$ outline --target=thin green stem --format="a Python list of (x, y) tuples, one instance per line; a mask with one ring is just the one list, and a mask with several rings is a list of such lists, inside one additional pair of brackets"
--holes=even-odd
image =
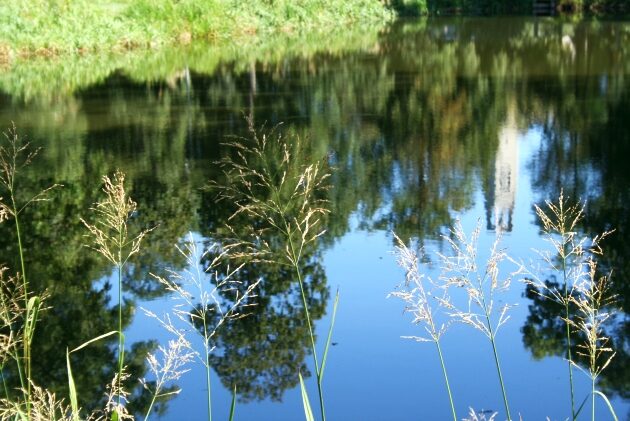
[(118, 265), (118, 298), (119, 302), (118, 309), (118, 329), (119, 333), (118, 354), (118, 404), (121, 405), (121, 380), (123, 368), (124, 360), (124, 339), (122, 327), (122, 269), (123, 269), (122, 265)]
[(4, 391), (7, 401), (10, 401), (7, 384), (6, 385), (6, 380), (4, 376), (4, 363), (0, 368), (0, 375), (2, 379), (2, 382)]
[(204, 339), (205, 361), (206, 376), (207, 394), (207, 409), (208, 421), (211, 421), (212, 417), (211, 400), (211, 381), (210, 374), (209, 351), (208, 335), (207, 326), (206, 316), (204, 313), (203, 317), (204, 331)]
[(592, 403), (592, 421), (595, 421), (595, 378), (593, 375), (591, 378), (592, 393), (591, 391)]
[[(18, 210), (13, 192), (13, 186), (11, 186), (10, 193), (12, 203), (16, 234), (18, 242), (18, 249), (21, 267), (21, 273), (23, 284), (23, 291), (26, 311), (25, 320), (25, 326), (27, 325), (26, 321), (30, 318), (30, 312), (28, 304), (29, 299), (27, 277), (25, 267), (25, 262), (20, 228)], [(23, 345), (24, 368), (26, 379), (26, 393), (27, 413), (30, 418), (31, 402), (31, 366), (30, 362), (31, 358), (30, 351), (30, 332), (24, 332)], [(36, 321), (33, 321), (33, 329)]]
[(499, 379), (505, 408), (508, 421), (512, 420), (507, 397), (499, 360), (499, 358), (495, 342), (495, 334), (492, 328), (489, 311), (485, 299), (483, 292), (481, 295), (482, 308), (483, 308), (486, 319), (489, 337), (492, 347), (496, 366)]
[(300, 288), (303, 305), (310, 337), (314, 363), (316, 371), (316, 375), (322, 421), (326, 421), (323, 393), (321, 380), (321, 376), (315, 343), (314, 332), (313, 330), (307, 301), (301, 271), (299, 265), (299, 255), (296, 255), (295, 249), (288, 225), (285, 220), (285, 225), (287, 230), (290, 249), (292, 255), (293, 265), (297, 275)]
[(150, 404), (144, 419), (144, 421), (147, 421), (149, 416), (151, 412), (157, 397), (157, 390), (156, 393), (154, 393)]
[(453, 419), (453, 421), (458, 421), (450, 386), (443, 356), (439, 340), (435, 340), (435, 342), (439, 356), (442, 369), (449, 398)]
[(504, 403), (507, 415), (508, 421), (511, 421), (512, 419), (510, 412), (503, 379), (500, 366), (498, 354), (494, 338), (492, 335), (491, 342), (492, 346), (498, 375), (502, 391)]
[(561, 233), (562, 239), (562, 264), (564, 288), (565, 325), (566, 329), (567, 345), (567, 355), (569, 375), (570, 391), (571, 407), (572, 421), (576, 421), (575, 403), (572, 364), (572, 360), (571, 343), (572, 345), (569, 319), (570, 315), (569, 304), (569, 295), (567, 273), (567, 262), (566, 245), (567, 241), (564, 232)]

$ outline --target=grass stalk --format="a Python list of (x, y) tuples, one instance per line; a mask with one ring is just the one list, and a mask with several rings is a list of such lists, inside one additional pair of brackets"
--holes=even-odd
[[(118, 276), (118, 342), (118, 390), (122, 390), (121, 385), (121, 381), (124, 364), (124, 340), (122, 322), (122, 287), (123, 289), (122, 280), (122, 270), (123, 268), (120, 264), (117, 268)], [(120, 407), (121, 401), (121, 397), (119, 394), (118, 399), (118, 404)]]
[(443, 372), (445, 383), (448, 395), (451, 408), (452, 415), (453, 417), (453, 421), (458, 421), (455, 408), (451, 390), (449, 381), (445, 364), (441, 348), (440, 342), (441, 341), (437, 340), (433, 342), (435, 342), (440, 360), (441, 367)]
[[(102, 177), (105, 197), (102, 201), (96, 203), (91, 209), (96, 217), (95, 223), (89, 223), (82, 219), (81, 220), (92, 236), (93, 243), (89, 246), (104, 257), (116, 268), (118, 281), (118, 351), (117, 390), (122, 391), (122, 385), (124, 366), (124, 341), (122, 308), (123, 304), (123, 274), (125, 266), (131, 257), (139, 252), (142, 240), (153, 228), (142, 230), (135, 236), (130, 235), (129, 220), (136, 210), (137, 205), (129, 196), (125, 187), (125, 177), (122, 172), (116, 171), (112, 179), (108, 176)], [(117, 397), (118, 407), (122, 406), (122, 397), (120, 392)]]
[(437, 326), (430, 299), (435, 298), (439, 304), (447, 305), (450, 301), (447, 291), (442, 288), (442, 296), (438, 297), (430, 288), (438, 290), (436, 283), (420, 271), (418, 253), (406, 244), (394, 233), (396, 244), (394, 253), (397, 258), (397, 264), (405, 270), (405, 280), (403, 290), (393, 292), (388, 296), (394, 296), (403, 300), (406, 304), (405, 312), (411, 312), (414, 316), (413, 324), (424, 324), (426, 333), (423, 337), (411, 336), (406, 338), (422, 342), (434, 342), (438, 353), (448, 395), (453, 421), (458, 421), (448, 376), (440, 342), (441, 335), (445, 333), (448, 325)]
[(574, 390), (573, 375), (572, 342), (570, 324), (570, 311), (569, 307), (570, 299), (570, 295), (568, 286), (567, 265), (567, 260), (568, 256), (567, 249), (567, 245), (569, 240), (565, 231), (564, 224), (562, 224), (560, 229), (562, 250), (560, 254), (562, 267), (564, 290), (564, 298), (563, 302), (565, 311), (564, 323), (566, 328), (567, 348), (567, 360), (569, 375), (570, 396), (571, 404), (571, 415), (572, 421), (576, 421), (575, 396)]
[[(309, 302), (306, 281), (302, 266), (306, 247), (313, 244), (325, 231), (321, 228), (324, 216), (329, 213), (323, 194), (328, 188), (326, 181), (330, 174), (323, 172), (321, 163), (305, 164), (302, 160), (308, 156), (300, 138), (296, 136), (287, 141), (275, 128), (268, 132), (263, 129), (260, 133), (254, 127), (253, 119), (248, 119), (251, 138), (226, 144), (236, 153), (219, 162), (226, 177), (225, 185), (211, 181), (211, 187), (218, 191), (218, 200), (226, 200), (236, 205), (236, 209), (228, 219), (227, 227), (232, 236), (226, 241), (236, 249), (235, 258), (246, 258), (258, 262), (267, 262), (286, 266), (293, 273), (300, 289), (300, 294), (313, 360), (322, 421), (326, 419), (323, 388), (323, 370), (327, 356), (328, 342), (321, 361), (318, 357), (315, 332)], [(229, 221), (238, 217), (248, 217), (261, 223), (241, 227), (231, 226)]]
[(507, 417), (507, 421), (512, 421), (512, 419), (510, 411), (505, 387), (503, 377), (500, 366), (500, 362), (496, 345), (495, 338), (495, 333), (493, 329), (490, 317), (490, 310), (486, 302), (484, 294), (481, 298), (482, 307), (485, 314), (488, 337), (491, 343), (495, 363), (502, 393), (503, 402), (506, 412)]
[(496, 366), (502, 392), (503, 399), (508, 421), (511, 421), (512, 419), (510, 412), (506, 391), (501, 370), (500, 365), (496, 344), (494, 339), (492, 339), (491, 342)]
[(296, 251), (292, 237), (288, 221), (284, 219), (285, 228), (288, 236), (290, 254), (290, 259), (296, 273), (300, 289), (305, 318), (306, 318), (314, 364), (316, 372), (316, 378), (317, 386), (320, 408), (320, 412), (322, 421), (326, 420), (322, 383), (322, 371), (320, 371), (319, 360), (317, 354), (315, 340), (315, 334), (313, 329), (305, 291), (301, 269), (299, 265), (301, 253)]
[(209, 340), (210, 340), (208, 332), (207, 319), (204, 314), (203, 321), (203, 330), (204, 344), (205, 366), (206, 377), (207, 395), (207, 411), (208, 421), (212, 421), (211, 393), (211, 377), (209, 357), (210, 350), (209, 347)]

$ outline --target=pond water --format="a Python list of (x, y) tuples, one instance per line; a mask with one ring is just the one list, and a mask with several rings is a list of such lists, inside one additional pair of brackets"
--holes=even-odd
[[(435, 346), (400, 338), (420, 333), (398, 299), (385, 297), (405, 279), (392, 254), (394, 232), (425, 247), (431, 273), (435, 273), (435, 252), (447, 248), (441, 236), (459, 219), (468, 233), (481, 223), (479, 258), (483, 261), (498, 231), (503, 233), (502, 244), (515, 259), (536, 259), (533, 249), (548, 249), (532, 206), (561, 194), (586, 201), (586, 216), (578, 229), (589, 236), (615, 227), (599, 265), (613, 272), (613, 286), (621, 308), (628, 308), (630, 248), (625, 240), (630, 225), (628, 157), (630, 153), (630, 22), (601, 20), (570, 21), (545, 18), (446, 18), (395, 23), (392, 27), (260, 43), (240, 48), (197, 45), (175, 51), (50, 63), (26, 63), (0, 73), (0, 121), (5, 128), (14, 120), (18, 130), (42, 150), (23, 174), (21, 188), (24, 195), (56, 182), (64, 185), (47, 201), (32, 207), (22, 216), (32, 289), (51, 292), (33, 347), (35, 379), (66, 396), (65, 351), (117, 327), (117, 295), (112, 266), (87, 248), (86, 230), (79, 220), (100, 197), (101, 175), (124, 170), (132, 196), (138, 203), (136, 226), (156, 226), (124, 278), (126, 341), (132, 378), (147, 376), (144, 354), (170, 337), (141, 307), (163, 315), (174, 301), (149, 274), (184, 269), (185, 263), (173, 247), (191, 236), (202, 245), (219, 236), (232, 209), (201, 188), (222, 176), (216, 162), (230, 152), (223, 144), (231, 135), (248, 136), (246, 115), (258, 126), (282, 123), (281, 130), (303, 138), (309, 153), (292, 157), (296, 165), (324, 162), (332, 168), (325, 236), (304, 257), (319, 348), (324, 346), (336, 289), (340, 290), (340, 302), (324, 381), (327, 415), (330, 420), (449, 419), (450, 411)], [(312, 367), (297, 286), (292, 274), (258, 264), (245, 275), (262, 278), (259, 304), (249, 317), (227, 324), (217, 334), (217, 348), (212, 355), (213, 416), (227, 419), (233, 383), (237, 385), (236, 420), (295, 420), (304, 417), (296, 370)], [(524, 420), (566, 420), (570, 410), (563, 327), (552, 306), (525, 296), (525, 286), (517, 275), (499, 301), (516, 305), (496, 338), (513, 416), (520, 413)], [(443, 337), (442, 346), (460, 419), (472, 407), (505, 415), (489, 342), (478, 330), (454, 324)], [(618, 354), (598, 381), (623, 420), (630, 414), (630, 323), (621, 310), (606, 329)], [(116, 365), (116, 338), (91, 345), (72, 363), (83, 406), (90, 408), (100, 399)], [(205, 376), (202, 365), (195, 363), (177, 384), (183, 391), (159, 408), (164, 420), (205, 418)], [(3, 223), (0, 244), (2, 260), (15, 268), (17, 251), (10, 223)], [(589, 378), (576, 370), (576, 399), (580, 402), (589, 394)], [(317, 401), (313, 375), (305, 378), (313, 405)], [(598, 404), (599, 419), (610, 419), (604, 404)]]

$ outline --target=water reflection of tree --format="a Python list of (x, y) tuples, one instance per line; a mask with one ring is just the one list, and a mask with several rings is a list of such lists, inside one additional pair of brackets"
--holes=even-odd
[[(628, 155), (628, 128), (622, 124), (630, 102), (623, 75), (628, 73), (629, 26), (602, 21), (577, 23), (513, 18), (508, 22), (457, 18), (397, 25), (379, 38), (372, 32), (347, 48), (342, 45), (330, 52), (315, 48), (303, 55), (303, 44), (287, 50), (268, 45), (264, 54), (232, 52), (221, 62), (213, 50), (199, 48), (187, 54), (146, 57), (90, 87), (85, 78), (69, 92), (50, 89), (49, 77), (38, 87), (49, 89), (40, 103), (3, 97), (0, 116), (28, 129), (35, 144), (43, 147), (37, 179), (65, 184), (51, 207), (35, 207), (28, 228), (33, 270), (56, 297), (40, 332), (42, 341), (76, 345), (90, 338), (89, 329), (103, 329), (110, 317), (106, 290), (92, 286), (91, 280), (102, 278), (109, 270), (83, 250), (82, 227), (72, 224), (72, 217), (86, 214), (99, 187), (93, 181), (118, 167), (127, 173), (133, 196), (140, 204), (139, 220), (147, 226), (159, 225), (136, 269), (127, 273), (125, 288), (144, 298), (160, 293), (145, 275), (151, 269), (180, 265), (171, 245), (196, 226), (206, 235), (214, 238), (230, 213), (210, 197), (199, 198), (198, 189), (207, 179), (220, 177), (209, 164), (224, 152), (220, 144), (226, 135), (245, 134), (242, 112), (254, 107), (257, 124), (284, 122), (296, 132), (310, 135), (312, 159), (326, 159), (336, 168), (328, 194), (331, 209), (325, 241), (330, 244), (350, 229), (350, 215), (355, 215), (365, 229), (395, 229), (402, 237), (431, 237), (452, 223), (452, 212), (472, 207), (479, 184), (491, 209), (497, 136), (510, 100), (515, 102), (520, 115), (543, 126), (546, 143), (537, 158), (535, 188), (542, 196), (555, 197), (561, 185), (572, 197), (590, 197), (586, 231), (597, 232), (615, 226), (619, 232), (608, 241), (610, 251), (602, 265), (627, 273), (630, 251), (626, 241), (630, 215), (619, 203), (629, 203), (624, 157)], [(286, 273), (257, 264), (250, 272), (264, 275), (263, 294), (251, 317), (237, 322), (218, 337), (224, 350), (213, 363), (228, 385), (240, 381), (239, 390), (248, 391), (246, 383), (277, 366), (276, 379), (254, 385), (249, 393), (252, 399), (290, 385), (287, 373), (305, 354), (303, 326), (299, 324), (294, 284)], [(314, 289), (325, 286), (318, 252), (312, 251), (307, 260)], [(60, 373), (59, 388), (65, 387), (62, 357), (37, 342), (56, 364), (50, 373)], [(265, 346), (278, 358), (266, 368), (250, 357)], [(0, 236), (0, 249), (5, 260), (17, 255), (9, 235)], [(23, 79), (13, 78), (2, 87), (22, 98)], [(628, 284), (619, 280), (613, 283), (628, 309)], [(98, 318), (69, 311), (84, 300)], [(569, 36), (577, 51), (575, 58), (562, 49), (562, 36)], [(61, 332), (84, 316), (92, 321), (74, 332)], [(238, 376), (236, 367), (251, 363), (257, 370)], [(240, 353), (240, 346), (251, 351), (230, 363), (226, 353)], [(184, 68), (190, 68), (188, 80), (172, 78)], [(261, 346), (253, 338), (272, 338), (276, 342)], [(324, 311), (325, 293), (312, 305)], [(274, 329), (290, 331), (291, 337), (274, 336)], [(627, 338), (627, 328), (619, 328), (618, 341)], [(597, 176), (594, 191), (585, 174)], [(38, 76), (51, 74), (36, 68)], [(52, 244), (51, 248), (41, 247), (42, 241)], [(255, 93), (251, 88), (255, 71)]]
[[(627, 241), (627, 234), (630, 229), (630, 212), (625, 204), (630, 200), (629, 182), (627, 168), (627, 157), (630, 152), (630, 128), (626, 113), (630, 104), (630, 88), (617, 86), (610, 88), (603, 84), (601, 77), (574, 78), (569, 85), (559, 83), (538, 91), (539, 98), (547, 103), (553, 117), (545, 120), (543, 124), (543, 144), (532, 162), (535, 189), (542, 199), (556, 197), (562, 188), (571, 198), (586, 200), (586, 215), (581, 225), (581, 230), (590, 235), (612, 229), (617, 230), (604, 242), (604, 254), (598, 258), (600, 271), (604, 274), (612, 271), (612, 292), (618, 296), (618, 309), (628, 309), (630, 302), (630, 285), (623, 276), (630, 270), (630, 246)], [(565, 343), (557, 314), (552, 304), (531, 296), (530, 316), (524, 329), (524, 340), (535, 356), (554, 355), (563, 355)], [(610, 366), (602, 375), (600, 386), (608, 393), (630, 399), (630, 355), (628, 351), (628, 341), (630, 337), (630, 324), (627, 313), (622, 311), (607, 332), (617, 353)], [(607, 79), (609, 83), (616, 84), (616, 78)], [(582, 119), (576, 119), (574, 115), (582, 115)]]
[[(263, 278), (257, 292), (256, 305), (248, 309), (246, 317), (229, 321), (217, 332), (215, 339), (217, 348), (210, 356), (210, 363), (217, 373), (225, 387), (229, 389), (236, 386), (240, 399), (244, 401), (268, 399), (281, 400), (285, 391), (296, 387), (298, 383), (297, 373), (309, 374), (304, 360), (310, 351), (310, 341), (308, 327), (304, 318), (299, 288), (293, 271), (282, 265), (266, 263), (250, 263), (237, 274), (237, 278), (246, 284), (253, 279)], [(316, 250), (311, 250), (303, 269), (306, 276), (305, 284), (312, 320), (318, 320), (324, 315), (329, 295), (325, 274), (320, 262), (321, 256)]]

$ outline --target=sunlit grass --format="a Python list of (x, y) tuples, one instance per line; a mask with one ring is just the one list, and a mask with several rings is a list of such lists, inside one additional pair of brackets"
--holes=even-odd
[(315, 28), (334, 27), (344, 23), (387, 21), (393, 16), (380, 1), (374, 0), (341, 0), (325, 2), (314, 0), (295, 2), (285, 0), (270, 2), (259, 0), (240, 2), (225, 0), (125, 0), (98, 2), (83, 0), (26, 0), (0, 3), (0, 46), (9, 50), (8, 56), (49, 56), (69, 53), (84, 54), (99, 51), (121, 51), (140, 48), (152, 48), (171, 43), (187, 44), (194, 39), (214, 40), (249, 36), (257, 33), (304, 31)]

